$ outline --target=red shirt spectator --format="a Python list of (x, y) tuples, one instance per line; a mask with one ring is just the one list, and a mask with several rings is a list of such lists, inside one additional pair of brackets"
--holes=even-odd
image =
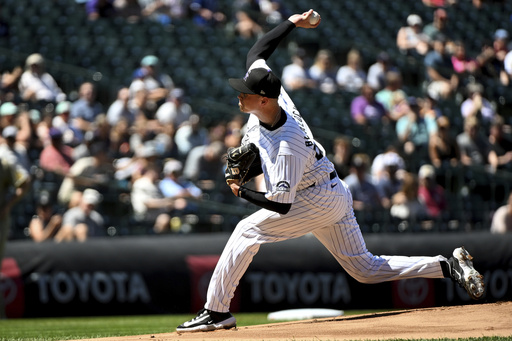
[(51, 140), (51, 144), (47, 145), (42, 151), (40, 157), (40, 165), (44, 170), (54, 172), (61, 175), (65, 175), (68, 173), (71, 166), (74, 162), (72, 155), (73, 149), (62, 142), (62, 133), (59, 129), (52, 127), (49, 133)]
[(418, 190), (418, 199), (425, 204), (428, 213), (431, 218), (440, 218), (447, 206), (444, 188), (440, 185), (436, 183), (435, 176), (435, 171), (433, 166), (428, 164), (421, 166), (418, 175), (420, 183)]

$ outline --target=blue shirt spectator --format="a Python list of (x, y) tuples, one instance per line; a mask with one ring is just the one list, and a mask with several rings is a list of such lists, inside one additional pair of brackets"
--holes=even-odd
[(101, 104), (96, 101), (96, 95), (94, 85), (89, 82), (85, 82), (80, 86), (79, 93), (79, 99), (72, 103), (70, 115), (72, 122), (72, 126), (81, 130), (82, 131), (87, 131), (91, 130), (91, 125), (99, 114), (104, 112)]
[(164, 177), (159, 183), (159, 188), (164, 196), (168, 198), (199, 198), (202, 193), (201, 189), (200, 189), (191, 182), (185, 180), (181, 178), (183, 167), (182, 162), (172, 159), (165, 163), (163, 171), (164, 173)]

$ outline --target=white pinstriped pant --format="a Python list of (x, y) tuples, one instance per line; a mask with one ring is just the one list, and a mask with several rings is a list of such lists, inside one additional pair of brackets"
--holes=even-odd
[(444, 256), (426, 257), (384, 256), (375, 256), (368, 251), (352, 208), (352, 197), (346, 183), (336, 178), (297, 193), (295, 201), (286, 216), (264, 209), (260, 210), (239, 222), (228, 241), (217, 264), (210, 282), (207, 294), (206, 309), (221, 312), (228, 312), (236, 288), (261, 244), (282, 241), (303, 236), (311, 232), (331, 253), (345, 270), (355, 279), (363, 283), (373, 283), (418, 277), (431, 278), (444, 278), (439, 261), (447, 260)]

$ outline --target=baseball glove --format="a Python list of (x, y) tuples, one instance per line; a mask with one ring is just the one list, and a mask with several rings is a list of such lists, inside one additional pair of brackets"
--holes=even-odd
[(251, 165), (258, 156), (259, 159), (259, 151), (257, 147), (252, 143), (235, 148), (228, 149), (227, 156), (227, 166), (225, 172), (225, 178), (228, 185), (233, 182), (238, 180), (240, 184), (244, 184), (244, 179), (249, 171)]

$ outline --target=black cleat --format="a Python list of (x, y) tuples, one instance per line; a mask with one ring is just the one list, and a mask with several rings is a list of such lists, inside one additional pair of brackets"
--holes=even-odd
[(222, 313), (216, 312), (205, 309), (199, 311), (196, 317), (182, 324), (176, 328), (177, 333), (188, 332), (209, 331), (221, 329), (228, 329), (236, 327), (236, 320), (230, 312)]

